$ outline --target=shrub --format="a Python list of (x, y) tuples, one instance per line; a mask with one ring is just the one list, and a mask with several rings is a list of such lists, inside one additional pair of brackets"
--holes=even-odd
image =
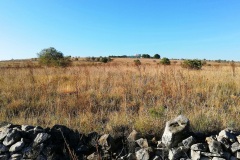
[(164, 65), (170, 65), (171, 63), (169, 59), (165, 57), (161, 59), (160, 63)]
[(101, 57), (100, 60), (101, 62), (106, 63), (111, 61), (112, 59), (109, 57)]
[(152, 57), (148, 54), (142, 54), (142, 58), (150, 58)]
[(64, 57), (63, 53), (59, 51), (58, 52), (55, 48), (51, 47), (49, 48), (43, 49), (39, 54), (38, 52), (39, 62), (41, 65), (52, 66), (58, 66), (65, 67), (70, 65), (71, 64), (71, 60), (69, 59), (72, 57)]
[(153, 57), (153, 58), (158, 59), (160, 59), (160, 55), (159, 54), (155, 54)]
[(198, 70), (201, 69), (203, 64), (202, 64), (201, 60), (193, 59), (195, 60), (184, 60), (181, 64), (181, 65), (183, 68), (194, 69)]
[(134, 60), (134, 64), (137, 66), (141, 65), (141, 61), (139, 59), (135, 59), (137, 60)]
[(95, 62), (101, 62), (106, 63), (111, 61), (113, 60), (109, 57), (88, 57), (87, 56), (86, 61)]

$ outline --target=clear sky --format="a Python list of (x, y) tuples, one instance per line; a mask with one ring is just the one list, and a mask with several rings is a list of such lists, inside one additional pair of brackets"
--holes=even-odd
[(0, 60), (32, 58), (37, 57), (37, 53), (45, 48), (54, 47), (65, 55), (84, 57), (91, 56), (127, 55), (142, 54), (149, 54), (152, 56), (157, 53), (163, 57), (174, 58), (222, 59), (231, 60), (240, 60), (240, 0), (0, 0)]

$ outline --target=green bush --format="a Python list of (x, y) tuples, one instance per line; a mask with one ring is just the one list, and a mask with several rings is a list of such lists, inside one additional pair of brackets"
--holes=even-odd
[(153, 57), (153, 58), (158, 59), (160, 59), (160, 55), (159, 54), (155, 54)]
[(150, 58), (152, 57), (148, 54), (142, 54), (142, 58)]
[(95, 62), (101, 62), (106, 63), (111, 61), (113, 60), (109, 57), (103, 57), (99, 56), (101, 57), (88, 57), (87, 56), (86, 61)]
[(165, 57), (161, 59), (160, 63), (164, 65), (170, 65), (171, 63), (169, 59)]
[(55, 48), (51, 47), (49, 48), (43, 49), (42, 51), (37, 54), (39, 59), (39, 64), (47, 66), (58, 66), (65, 67), (70, 65), (71, 64), (71, 60), (70, 58), (72, 57), (64, 57), (63, 53), (59, 51), (58, 52)]
[(193, 59), (195, 60), (184, 60), (181, 64), (182, 67), (184, 68), (193, 69), (200, 70), (202, 68), (203, 64), (201, 61), (202, 60)]
[(134, 60), (134, 64), (137, 66), (141, 65), (141, 61), (139, 59), (135, 59), (137, 60)]
[(106, 63), (111, 61), (112, 59), (109, 57), (101, 57), (100, 60), (101, 62)]

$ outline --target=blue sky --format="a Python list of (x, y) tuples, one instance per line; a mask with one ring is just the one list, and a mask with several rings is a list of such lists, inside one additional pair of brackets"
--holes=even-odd
[(32, 58), (37, 57), (37, 53), (45, 48), (54, 47), (65, 55), (70, 55), (74, 57), (121, 55), (148, 54), (153, 55), (157, 53), (163, 57), (174, 58), (222, 59), (231, 60), (240, 60), (240, 0), (74, 0), (0, 0), (0, 60)]

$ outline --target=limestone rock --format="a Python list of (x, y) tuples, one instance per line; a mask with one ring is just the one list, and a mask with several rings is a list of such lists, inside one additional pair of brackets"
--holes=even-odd
[(135, 153), (136, 155), (136, 160), (149, 160), (149, 156), (150, 158), (148, 151), (145, 149), (141, 149), (139, 150)]
[(239, 135), (237, 136), (236, 137), (239, 144), (240, 142), (240, 135)]
[(236, 137), (232, 132), (231, 130), (227, 129), (220, 131), (218, 137), (223, 137), (227, 139), (231, 142), (233, 143), (236, 142)]
[(2, 127), (0, 131), (0, 141), (2, 141), (7, 135), (10, 130), (10, 129), (6, 127)]
[(87, 135), (81, 134), (77, 131), (74, 131), (65, 126), (57, 125), (51, 128), (46, 128), (24, 125), (6, 125), (2, 126), (0, 121), (0, 160), (20, 160), (24, 159), (28, 160), (32, 159), (41, 160), (45, 160), (49, 159), (56, 160), (72, 159), (69, 153), (69, 148), (79, 159), (100, 160), (98, 159), (107, 160), (113, 159), (118, 160), (171, 160), (197, 160), (235, 160), (240, 159), (240, 136), (238, 132), (228, 129), (223, 130), (219, 133), (206, 138), (206, 133), (193, 133), (189, 132), (189, 122), (187, 118), (183, 116), (178, 116), (178, 117), (167, 122), (162, 138), (159, 142), (159, 134), (153, 135), (155, 134), (144, 135), (145, 139), (141, 138), (141, 134), (134, 130), (133, 130), (127, 138), (125, 134), (117, 134), (118, 136), (113, 137), (108, 134), (100, 135), (96, 132), (92, 132)]
[(24, 145), (23, 139), (20, 139), (22, 140), (12, 145), (9, 150), (11, 152), (15, 152), (19, 151), (23, 149)]
[(163, 141), (158, 141), (157, 143), (157, 147), (160, 148), (162, 148), (166, 146), (161, 142)]
[(212, 160), (227, 160), (225, 158), (217, 157), (213, 157)]
[(200, 160), (200, 156), (201, 158), (200, 153), (202, 152), (198, 151), (191, 150), (191, 154), (190, 152), (191, 156), (191, 159), (194, 160)]
[(29, 125), (21, 125), (21, 130), (26, 131), (31, 130), (29, 129), (34, 129), (34, 127)]
[(155, 160), (162, 160), (160, 156), (156, 156), (152, 159)]
[(236, 158), (239, 159), (240, 159), (240, 152), (238, 152), (240, 151), (236, 152)]
[(50, 138), (50, 135), (46, 133), (38, 133), (35, 139), (34, 138), (34, 143), (37, 144), (43, 143), (45, 141)]
[(203, 152), (201, 152), (201, 155), (208, 157), (222, 157), (223, 155), (224, 154), (217, 153)]
[(191, 136), (187, 138), (182, 141), (182, 143), (185, 147), (190, 148), (195, 142), (196, 141), (194, 137), (192, 136)]
[(99, 159), (99, 155), (95, 152), (91, 154), (87, 157), (87, 160), (98, 160)]
[(207, 137), (206, 140), (208, 144), (209, 149), (211, 153), (223, 153), (222, 146), (221, 148), (221, 143), (217, 141), (211, 137)]
[(230, 149), (231, 145), (232, 144), (230, 144), (228, 139), (222, 136), (218, 136), (217, 138), (218, 142), (220, 142), (223, 146), (225, 149), (226, 150)]
[(17, 154), (12, 154), (10, 160), (21, 160), (22, 158), (22, 154), (15, 153)]
[(103, 135), (99, 138), (98, 143), (102, 148), (104, 150), (116, 149), (115, 148), (114, 140), (109, 134), (105, 134)]
[(167, 122), (165, 128), (162, 138), (162, 142), (164, 143), (167, 148), (172, 148), (177, 146), (179, 142), (180, 142), (184, 139), (189, 135), (189, 121), (185, 116), (181, 115), (174, 119)]
[(177, 148), (172, 148), (169, 150), (169, 154), (168, 159), (171, 160), (176, 160), (177, 159), (186, 157), (188, 149), (189, 148), (183, 147), (182, 146)]
[(127, 142), (129, 153), (134, 153), (135, 155), (136, 150), (135, 152), (135, 147), (136, 149), (137, 145), (135, 141), (140, 138), (140, 134), (135, 130), (133, 130), (129, 135), (127, 138), (127, 140), (128, 144)]
[(139, 138), (141, 139), (136, 140), (136, 143), (142, 148), (148, 148), (148, 144), (147, 139)]
[(198, 151), (203, 151), (203, 152), (207, 151), (207, 146), (205, 144), (201, 143), (195, 143), (197, 144), (193, 144), (191, 147), (191, 150)]
[(21, 136), (19, 131), (15, 129), (13, 129), (9, 131), (4, 140), (3, 143), (5, 146), (9, 146), (15, 143), (21, 139)]
[(127, 139), (129, 141), (133, 141), (131, 142), (135, 141), (140, 138), (140, 134), (135, 130), (133, 130), (129, 135)]
[(240, 143), (236, 142), (231, 145), (231, 149), (232, 153), (236, 153), (235, 152), (240, 150)]
[(6, 128), (11, 128), (12, 126), (12, 124), (5, 121), (4, 122), (0, 122), (0, 132), (1, 130), (1, 129)]
[(155, 155), (161, 157), (161, 159), (166, 159), (167, 158), (169, 154), (169, 150), (166, 148), (157, 148), (155, 152)]

